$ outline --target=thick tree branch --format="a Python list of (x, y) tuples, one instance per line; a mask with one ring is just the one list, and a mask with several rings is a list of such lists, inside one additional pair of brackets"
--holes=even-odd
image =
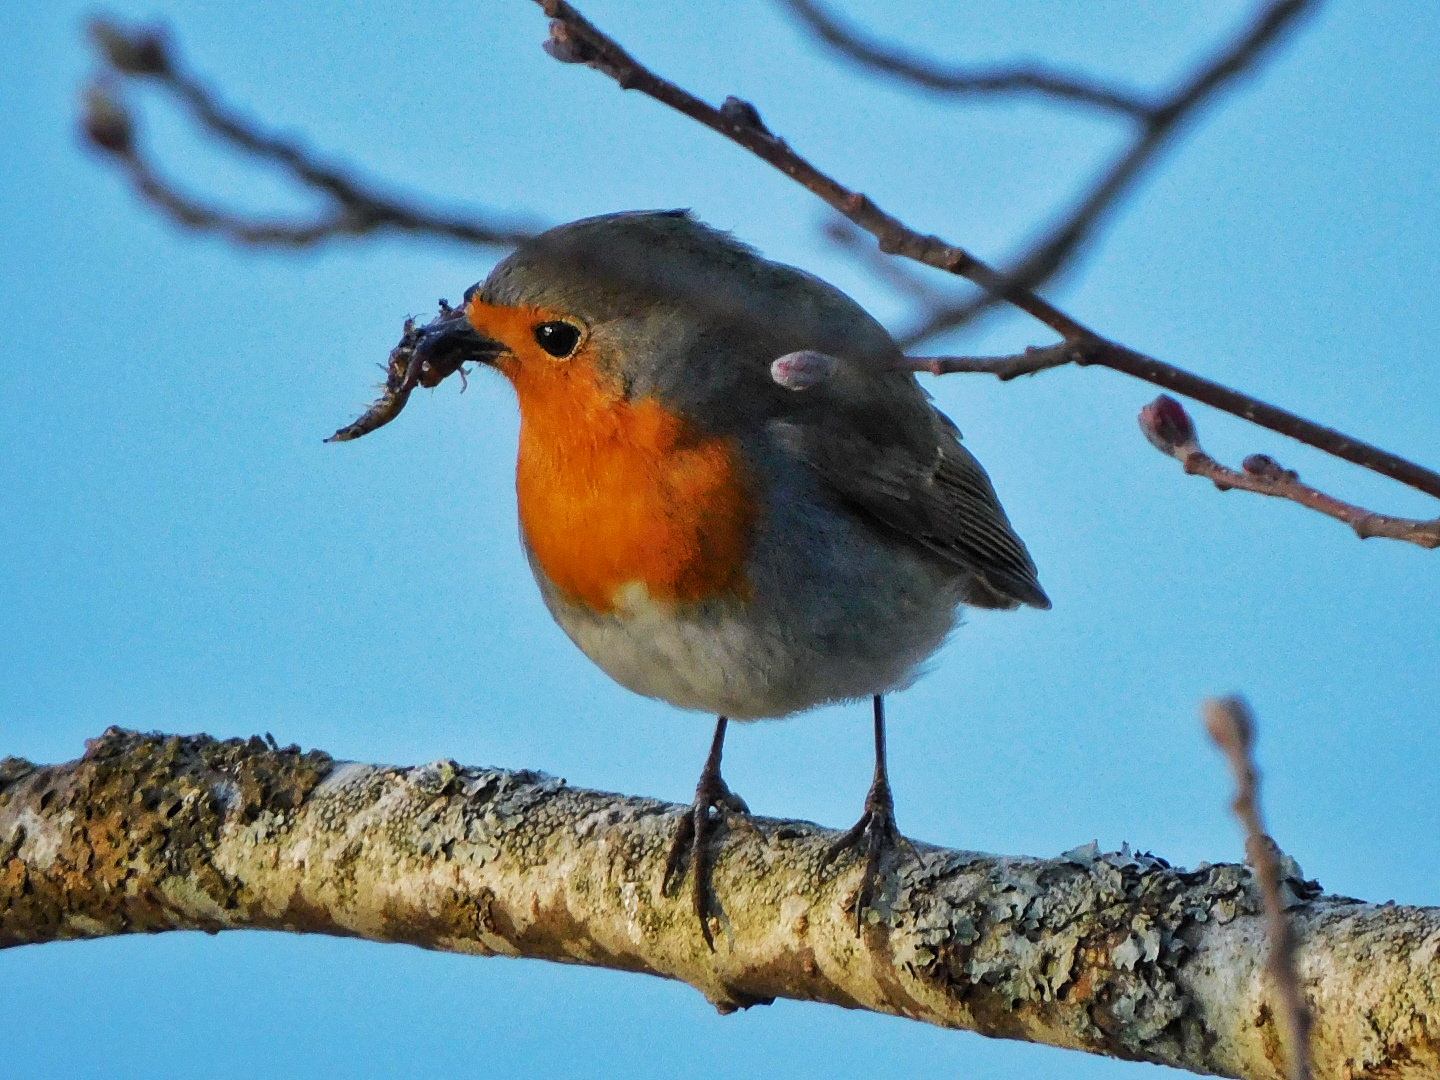
[[(171, 929), (267, 929), (355, 936), (473, 954), (523, 956), (655, 974), (688, 982), (725, 1010), (785, 996), (889, 1013), (937, 1024), (1211, 1073), (1273, 1080), (1283, 1075), (1280, 1034), (1267, 1001), (1264, 968), (1265, 915), (1252, 873), (1232, 864), (1181, 872), (1150, 856), (1079, 849), (1057, 859), (1006, 858), (929, 847), (890, 865), (875, 911), (857, 937), (852, 915), (859, 865), (820, 866), (833, 833), (808, 823), (762, 819), (723, 833), (715, 858), (716, 952), (704, 946), (686, 896), (661, 896), (659, 883), (680, 806), (576, 789), (537, 773), (463, 768), (447, 760), (412, 769), (347, 763), (266, 742), (135, 734), (111, 728), (77, 762), (41, 768), (12, 758), (0, 763), (0, 946)], [(1377, 906), (1319, 894), (1313, 883), (1288, 879), (1299, 978), (1314, 1017), (1314, 1063), (1317, 1077), (1431, 1078), (1440, 1066), (1440, 909)]]

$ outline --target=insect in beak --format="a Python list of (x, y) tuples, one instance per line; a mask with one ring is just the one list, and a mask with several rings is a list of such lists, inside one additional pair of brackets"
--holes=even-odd
[(336, 431), (326, 442), (342, 442), (354, 440), (383, 426), (398, 416), (415, 386), (433, 387), (458, 370), (464, 378), (463, 365), (470, 362), (493, 364), (496, 358), (507, 351), (504, 345), (480, 334), (471, 326), (462, 309), (452, 308), (442, 300), (439, 317), (422, 326), (416, 326), (413, 319), (407, 319), (401, 340), (391, 352), (387, 366), (387, 377), (382, 394), (356, 421)]

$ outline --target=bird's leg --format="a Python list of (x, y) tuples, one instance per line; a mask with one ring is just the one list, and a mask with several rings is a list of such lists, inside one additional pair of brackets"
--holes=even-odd
[(665, 891), (689, 854), (693, 874), (692, 901), (705, 940), (713, 952), (715, 945), (708, 921), (711, 889), (711, 866), (707, 844), (714, 828), (713, 809), (717, 817), (732, 813), (749, 814), (748, 806), (728, 788), (721, 775), (721, 760), (728, 718), (719, 716), (717, 722), (710, 751), (702, 771), (691, 808), (680, 820), (667, 860), (662, 885)]
[(899, 830), (895, 822), (893, 797), (887, 771), (884, 703), (882, 694), (873, 697), (875, 767), (873, 780), (865, 800), (864, 811), (856, 824), (833, 843), (822, 860), (826, 865), (844, 850), (865, 843), (866, 865), (855, 903), (856, 929), (858, 935), (862, 929), (864, 911), (871, 906), (879, 884), (881, 858), (887, 848), (903, 845), (913, 852), (914, 848)]

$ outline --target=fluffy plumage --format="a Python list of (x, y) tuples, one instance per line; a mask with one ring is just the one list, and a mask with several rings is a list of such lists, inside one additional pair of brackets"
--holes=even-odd
[[(624, 686), (678, 705), (745, 719), (783, 715), (826, 702), (883, 693), (906, 684), (953, 627), (958, 605), (1049, 607), (1029, 554), (1011, 527), (982, 468), (909, 372), (889, 334), (851, 299), (811, 274), (763, 259), (751, 249), (679, 211), (609, 215), (560, 226), (522, 245), (466, 297), (473, 327), (505, 347), (495, 363), (516, 385), (522, 411), (521, 490), (524, 511), (527, 461), (542, 453), (553, 480), (568, 470), (577, 514), (532, 515), (521, 523), (532, 565), (551, 613), (581, 649)], [(627, 414), (649, 409), (673, 419), (668, 455), (696, 450), (728, 455), (724, 484), (678, 486), (664, 458), (636, 458), (631, 435), (600, 437)], [(739, 577), (726, 571), (693, 578), (717, 583), (709, 594), (667, 592), (653, 567), (717, 555), (708, 533), (734, 526), (745, 519), (723, 556), (742, 562)], [(802, 390), (787, 389), (770, 376), (773, 360), (803, 349), (836, 357), (833, 374)], [(624, 569), (602, 597), (566, 586), (589, 531), (597, 559)], [(633, 485), (652, 485), (661, 496), (642, 500), (654, 528), (627, 531), (623, 550), (598, 545), (615, 532), (602, 517), (632, 504)], [(556, 359), (537, 347), (532, 327), (547, 319), (572, 322), (583, 334), (573, 355)], [(584, 383), (586, 407), (551, 415), (545, 432), (538, 428), (539, 392), (564, 396)], [(596, 498), (607, 477), (623, 474), (625, 487)], [(567, 551), (564, 573), (549, 552)]]

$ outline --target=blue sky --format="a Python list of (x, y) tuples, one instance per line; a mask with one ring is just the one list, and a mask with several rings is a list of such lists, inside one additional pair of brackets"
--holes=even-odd
[[(688, 801), (710, 734), (709, 720), (626, 694), (588, 664), (546, 617), (517, 546), (512, 493), (515, 416), (509, 388), (485, 374), (416, 398), (399, 423), (354, 445), (320, 442), (365, 403), (402, 320), (484, 276), (493, 257), (454, 245), (389, 239), (295, 253), (252, 252), (175, 231), (76, 144), (73, 108), (88, 70), (81, 4), (63, 0), (0, 9), (0, 341), (11, 375), (0, 405), (0, 753), (65, 761), (108, 724), (233, 736), (262, 732), (358, 760), (410, 763), (438, 759), (543, 769), (581, 785)], [(891, 762), (901, 827), (928, 841), (1033, 856), (1125, 841), (1183, 864), (1239, 858), (1228, 774), (1199, 729), (1198, 702), (1214, 692), (1243, 691), (1259, 712), (1266, 808), (1279, 841), (1332, 892), (1415, 904), (1440, 901), (1434, 856), (1440, 789), (1437, 553), (1373, 539), (1290, 505), (1212, 489), (1148, 447), (1134, 421), (1154, 390), (1106, 372), (1065, 370), (1010, 384), (957, 375), (928, 383), (987, 467), (1039, 565), (1054, 611), (973, 615), (915, 688), (891, 700)], [(1332, 3), (1273, 62), (1190, 128), (1052, 297), (1118, 340), (1438, 466), (1439, 341), (1440, 8)], [(481, 1067), (490, 1075), (871, 1077), (928, 1071), (972, 1077), (1142, 1077), (1148, 1069), (791, 1002), (721, 1019), (691, 989), (631, 976), (331, 940), (238, 934), (102, 941), (10, 951), (0, 966), (18, 1002), (0, 1042), (7, 1074), (37, 1077), (397, 1076)], [(905, 320), (895, 296), (819, 239), (823, 207), (737, 148), (594, 74), (543, 55), (544, 17), (523, 1), (371, 6), (261, 2), (113, 6), (119, 13), (167, 18), (193, 66), (247, 111), (392, 185), (436, 200), (559, 221), (619, 209), (679, 206), (845, 288), (894, 326)], [(709, 99), (743, 95), (801, 151), (914, 224), (1003, 261), (1122, 145), (1118, 123), (1030, 102), (954, 105), (875, 86), (820, 54), (772, 6), (753, 0), (710, 6), (593, 0), (583, 9), (641, 57)], [(938, 4), (887, 4), (887, 34), (962, 61), (1039, 56), (1144, 88), (1168, 85), (1246, 13), (1234, 3)], [(725, 774), (757, 811), (846, 826), (858, 814), (870, 767), (866, 709), (852, 706), (732, 731)], [(1387, 512), (1434, 516), (1434, 501), (1196, 406), (1202, 440), (1224, 460), (1267, 451), (1319, 486)], [(306, 206), (303, 198), (200, 140), (161, 107), (145, 115), (171, 175), (254, 208)], [(1042, 327), (1009, 316), (944, 344), (967, 351), (1007, 351), (1051, 340)]]

